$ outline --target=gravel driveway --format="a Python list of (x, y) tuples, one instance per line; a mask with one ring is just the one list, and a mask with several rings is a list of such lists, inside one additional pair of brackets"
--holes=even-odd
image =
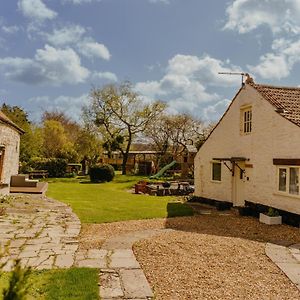
[(267, 257), (264, 250), (266, 241), (285, 240), (292, 242), (300, 242), (299, 229), (283, 225), (272, 227), (258, 223), (256, 219), (234, 216), (198, 216), (178, 219), (173, 225), (174, 220), (167, 221), (167, 226), (180, 229), (176, 231), (139, 242), (134, 247), (134, 251), (153, 289), (157, 299), (168, 300), (187, 299), (300, 299), (300, 292), (281, 271)]
[(287, 241), (291, 243), (300, 243), (299, 229), (285, 225), (275, 226), (270, 226), (259, 223), (257, 219), (249, 217), (241, 217), (232, 212), (223, 214), (212, 210), (210, 215), (198, 215), (190, 217), (119, 222), (104, 224), (85, 224), (81, 233), (80, 247), (84, 249), (100, 247), (107, 238), (128, 232), (148, 229), (171, 228), (175, 230), (170, 233), (160, 235), (150, 239), (138, 242), (134, 246), (134, 251), (147, 277), (158, 300), (207, 299), (300, 299), (300, 293), (290, 281), (265, 254), (265, 243), (270, 242)]

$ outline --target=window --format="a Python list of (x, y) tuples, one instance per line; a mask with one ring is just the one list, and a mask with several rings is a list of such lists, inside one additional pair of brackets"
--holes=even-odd
[(286, 192), (287, 175), (286, 170), (285, 168), (280, 168), (279, 171), (279, 191)]
[(213, 162), (212, 165), (212, 180), (215, 181), (221, 181), (221, 163), (219, 162)]
[(245, 134), (251, 133), (252, 129), (252, 108), (250, 107), (246, 107), (248, 108), (241, 109), (241, 132)]
[(278, 173), (278, 189), (280, 192), (284, 192), (293, 195), (299, 195), (299, 171), (300, 167), (280, 167)]

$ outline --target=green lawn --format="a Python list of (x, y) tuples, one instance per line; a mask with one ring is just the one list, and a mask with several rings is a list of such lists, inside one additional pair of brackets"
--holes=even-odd
[(186, 205), (178, 202), (177, 198), (172, 196), (161, 197), (145, 195), (137, 195), (127, 191), (142, 177), (134, 176), (127, 176), (117, 175), (113, 182), (92, 184), (86, 179), (81, 180), (79, 179), (49, 179), (49, 186), (47, 196), (69, 204), (83, 223), (100, 223), (127, 220), (132, 220), (189, 215), (193, 214), (192, 209)]
[[(98, 276), (99, 270), (95, 269), (81, 268), (72, 268), (70, 269), (35, 271), (30, 274), (28, 281), (30, 287), (26, 299), (31, 300), (35, 299), (48, 300), (60, 300), (64, 299), (73, 300), (95, 300), (99, 299)], [(10, 273), (3, 273), (0, 277), (0, 299), (2, 295), (2, 289), (7, 286)]]

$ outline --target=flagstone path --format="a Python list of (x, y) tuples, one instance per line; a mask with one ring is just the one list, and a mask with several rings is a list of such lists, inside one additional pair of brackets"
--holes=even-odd
[(0, 260), (7, 263), (2, 270), (10, 270), (13, 263), (13, 259), (20, 259), (22, 265), (30, 267), (38, 270), (56, 268), (67, 268), (75, 265), (75, 254), (78, 248), (78, 238), (81, 228), (80, 221), (69, 206), (60, 202), (45, 197), (40, 199), (40, 204), (35, 205), (34, 208), (7, 208), (5, 215), (0, 216), (0, 243), (5, 256)]
[[(132, 247), (135, 242), (144, 239), (149, 238), (164, 232), (172, 231), (172, 229), (157, 229), (138, 231), (122, 234), (106, 240), (101, 249), (94, 249), (84, 250), (78, 249), (78, 238), (81, 228), (81, 222), (68, 205), (43, 196), (31, 206), (7, 208), (5, 214), (0, 216), (0, 246), (4, 255), (0, 260), (0, 264), (6, 263), (2, 269), (9, 272), (15, 259), (20, 259), (23, 266), (29, 266), (36, 270), (57, 268), (82, 267), (88, 267), (100, 269), (99, 280), (100, 287), (99, 292), (102, 300), (116, 299), (153, 299), (153, 294), (151, 288), (133, 252)], [(267, 243), (266, 248), (266, 254), (291, 280), (300, 290), (300, 244), (290, 245), (280, 245)]]

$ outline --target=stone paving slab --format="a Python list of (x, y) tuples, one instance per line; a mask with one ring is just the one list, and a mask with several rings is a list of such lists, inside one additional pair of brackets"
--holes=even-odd
[[(124, 295), (123, 290), (121, 285), (121, 281), (119, 275), (119, 273), (114, 270), (104, 270), (100, 272), (99, 285), (100, 283), (100, 291), (101, 299), (109, 299), (117, 297), (123, 297)], [(124, 298), (119, 298), (122, 299)]]
[(141, 298), (143, 299), (153, 297), (153, 294), (149, 284), (146, 278), (142, 269), (138, 269), (134, 270), (130, 269), (124, 269), (120, 270), (120, 276), (123, 284), (124, 294), (126, 298)]
[(300, 244), (291, 245), (286, 247), (277, 244), (267, 243), (265, 250), (267, 256), (278, 266), (295, 285), (300, 291)]
[(153, 294), (150, 286), (139, 263), (136, 259), (132, 249), (133, 244), (139, 240), (149, 238), (164, 232), (172, 231), (172, 229), (159, 229), (155, 230), (148, 230), (133, 232), (110, 238), (102, 245), (102, 250), (106, 251), (106, 260), (108, 269), (101, 269), (99, 280), (100, 282), (100, 295), (101, 299), (109, 300), (112, 299), (125, 299), (146, 300), (153, 299)]

